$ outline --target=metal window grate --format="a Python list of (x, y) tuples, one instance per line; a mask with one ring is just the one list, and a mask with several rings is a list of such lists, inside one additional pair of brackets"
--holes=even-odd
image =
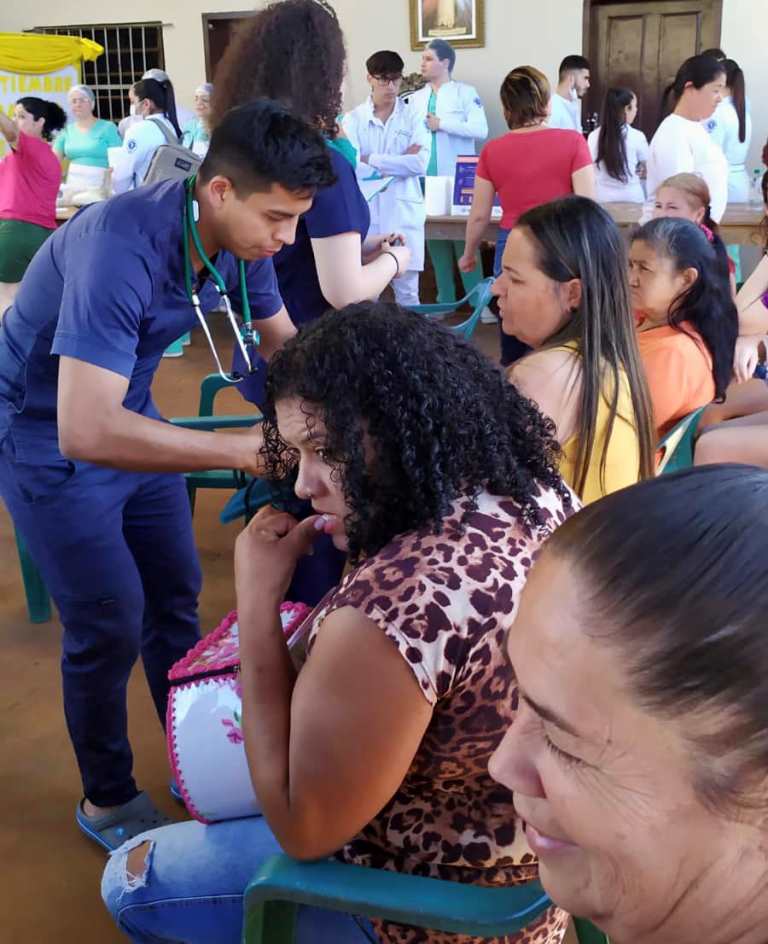
[(103, 46), (105, 51), (95, 62), (83, 62), (83, 82), (92, 88), (96, 97), (95, 112), (99, 117), (118, 122), (129, 113), (128, 89), (150, 68), (164, 68), (164, 57), (162, 23), (158, 22), (143, 23), (98, 24), (36, 27), (30, 31), (35, 33), (74, 35), (92, 40)]

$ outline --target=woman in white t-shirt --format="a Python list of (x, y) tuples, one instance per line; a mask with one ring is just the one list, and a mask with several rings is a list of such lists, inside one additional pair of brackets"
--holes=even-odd
[(706, 180), (712, 198), (711, 215), (716, 223), (721, 220), (727, 204), (728, 166), (722, 151), (710, 138), (700, 122), (712, 116), (725, 91), (725, 66), (710, 56), (699, 55), (687, 59), (680, 68), (673, 83), (665, 92), (663, 103), (672, 95), (674, 110), (661, 123), (651, 141), (647, 174), (647, 199), (642, 221), (650, 220), (654, 207), (656, 190), (667, 178), (679, 173), (698, 173)]
[(645, 195), (641, 179), (644, 175), (649, 151), (648, 142), (643, 132), (631, 127), (638, 110), (637, 96), (629, 88), (608, 88), (603, 106), (600, 127), (591, 132), (588, 138), (588, 144), (596, 170), (596, 199), (600, 202), (629, 202), (644, 203)]
[(143, 79), (133, 85), (132, 91), (135, 102), (133, 109), (136, 116), (144, 119), (130, 126), (126, 132), (122, 147), (117, 155), (109, 157), (113, 168), (113, 185), (115, 193), (123, 193), (140, 186), (145, 176), (152, 158), (159, 147), (169, 142), (169, 137), (179, 139), (182, 133), (178, 123), (173, 92), (167, 88), (168, 83), (162, 83), (152, 79)]
[(722, 63), (726, 71), (726, 86), (725, 95), (712, 116), (705, 124), (705, 129), (709, 132), (711, 140), (720, 146), (728, 162), (729, 167), (728, 188), (728, 202), (748, 202), (750, 197), (749, 191), (750, 183), (746, 165), (746, 161), (752, 138), (752, 122), (748, 101), (746, 97), (744, 75), (742, 70), (734, 60), (726, 59)]

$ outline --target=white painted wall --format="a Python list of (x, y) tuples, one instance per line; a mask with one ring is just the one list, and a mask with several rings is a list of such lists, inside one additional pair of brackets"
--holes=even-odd
[[(486, 0), (486, 46), (482, 49), (458, 49), (456, 77), (476, 85), (487, 108), (492, 136), (505, 130), (498, 102), (498, 89), (505, 73), (518, 64), (537, 65), (553, 80), (558, 63), (564, 55), (582, 50), (582, 0)], [(202, 13), (228, 12), (238, 8), (237, 0), (136, 0), (120, 3), (108, 0), (33, 0), (13, 4), (9, 1), (2, 4), (0, 31), (14, 31), (40, 25), (163, 20), (166, 63), (181, 102), (190, 106), (194, 89), (204, 77)], [(375, 49), (392, 48), (402, 53), (408, 72), (417, 69), (419, 54), (410, 50), (409, 0), (334, 0), (347, 40), (349, 68), (346, 102), (351, 108), (366, 96), (364, 61)], [(724, 0), (722, 43), (724, 50), (743, 65), (753, 109), (754, 135), (749, 166), (758, 166), (761, 148), (768, 135), (768, 97), (760, 92), (768, 87), (768, 57), (765, 53), (765, 38), (768, 34), (768, 0)], [(242, 3), (242, 10), (252, 9), (249, 3)]]

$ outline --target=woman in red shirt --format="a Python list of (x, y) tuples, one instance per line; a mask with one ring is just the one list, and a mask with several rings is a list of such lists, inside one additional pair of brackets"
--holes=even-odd
[(13, 121), (0, 112), (0, 131), (10, 146), (10, 153), (0, 161), (0, 316), (11, 303), (25, 270), (38, 248), (56, 227), (55, 208), (61, 177), (61, 164), (49, 144), (53, 132), (63, 128), (66, 123), (66, 114), (57, 104), (34, 97), (27, 97), (17, 100)]
[[(480, 153), (472, 206), (466, 230), (466, 248), (458, 267), (465, 272), (474, 270), (477, 251), (490, 220), (495, 194), (499, 194), (503, 213), (494, 262), (494, 275), (498, 277), (507, 236), (519, 217), (529, 209), (573, 193), (595, 199), (594, 167), (585, 139), (576, 131), (545, 127), (551, 108), (550, 85), (543, 73), (531, 66), (519, 66), (507, 75), (500, 89), (501, 101), (509, 133), (486, 144)], [(502, 332), (502, 364), (507, 366), (528, 351), (529, 347)]]

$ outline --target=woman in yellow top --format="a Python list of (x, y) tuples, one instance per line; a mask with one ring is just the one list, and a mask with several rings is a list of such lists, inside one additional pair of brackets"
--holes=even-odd
[(619, 230), (605, 210), (586, 197), (568, 196), (523, 213), (508, 238), (502, 261), (502, 270), (494, 285), (504, 329), (535, 349), (510, 369), (508, 378), (552, 420), (563, 451), (559, 471), (585, 504), (654, 474), (653, 412), (637, 348), (627, 280), (627, 251)]

